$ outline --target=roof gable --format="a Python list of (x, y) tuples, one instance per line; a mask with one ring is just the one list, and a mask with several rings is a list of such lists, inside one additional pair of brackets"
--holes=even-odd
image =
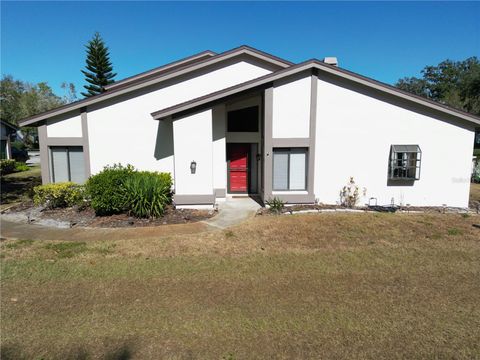
[(108, 90), (126, 86), (135, 82), (154, 77), (170, 71), (185, 67), (217, 55), (215, 52), (207, 50), (182, 59), (155, 68), (123, 79), (115, 82), (109, 85), (105, 86), (105, 89)]
[(146, 73), (141, 74), (133, 80), (132, 78), (124, 79), (125, 82), (104, 92), (104, 93), (69, 104), (60, 107), (19, 121), (20, 126), (32, 125), (41, 121), (76, 110), (143, 88), (163, 82), (207, 67), (216, 64), (229, 61), (229, 60), (246, 56), (275, 69), (283, 69), (292, 65), (292, 63), (272, 55), (247, 46), (241, 46), (217, 55), (209, 56), (205, 54), (204, 59), (197, 59), (192, 62), (184, 59), (179, 62), (186, 61), (187, 64), (177, 66), (173, 63), (152, 70)]
[(380, 91), (421, 105), (467, 121), (476, 125), (480, 125), (480, 117), (468, 113), (436, 102), (428, 99), (405, 92), (395, 87), (331, 65), (326, 64), (316, 59), (313, 59), (287, 68), (219, 91), (170, 107), (156, 111), (151, 114), (154, 119), (158, 120), (202, 106), (236, 94), (269, 84), (276, 80), (288, 77), (301, 72), (316, 69), (316, 71), (322, 71)]

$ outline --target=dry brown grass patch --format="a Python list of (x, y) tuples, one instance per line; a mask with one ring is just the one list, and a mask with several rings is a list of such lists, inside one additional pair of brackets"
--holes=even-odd
[(198, 358), (219, 359), (230, 356), (236, 359), (263, 358), (360, 358), (383, 359), (418, 358), (450, 358), (467, 359), (480, 357), (480, 308), (477, 303), (480, 296), (480, 230), (473, 227), (480, 220), (478, 216), (391, 214), (323, 214), (253, 218), (246, 223), (228, 230), (190, 234), (169, 234), (159, 237), (102, 241), (96, 238), (74, 248), (82, 250), (69, 257), (61, 257), (52, 250), (63, 251), (65, 241), (48, 241), (18, 244), (9, 241), (2, 243), (2, 335), (3, 358), (42, 358), (54, 359), (77, 358)]

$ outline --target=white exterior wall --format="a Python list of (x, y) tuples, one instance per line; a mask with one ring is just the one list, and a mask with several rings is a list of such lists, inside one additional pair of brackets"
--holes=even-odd
[[(367, 196), (361, 200), (361, 204), (368, 202), (368, 198), (377, 197), (379, 205), (390, 204), (393, 197), (395, 204), (418, 206), (440, 206), (444, 204), (457, 207), (468, 207), (469, 185), (474, 132), (473, 128), (467, 129), (393, 105), (325, 81), (320, 78), (318, 85), (318, 96), (316, 134), (315, 182), (314, 187), (316, 197), (321, 202), (331, 204), (338, 203), (340, 191), (352, 175), (358, 186), (367, 188)], [(413, 186), (387, 186), (389, 155), (391, 144), (418, 144), (422, 150), (421, 173), (420, 180), (414, 181)]]
[(169, 149), (160, 143), (172, 137), (171, 128), (162, 121), (154, 121), (149, 113), (186, 101), (270, 73), (270, 71), (244, 61), (240, 61), (233, 64), (170, 86), (128, 99), (124, 101), (88, 112), (88, 122), (91, 170), (92, 174), (99, 172), (105, 165), (121, 162), (125, 164), (129, 163), (142, 170), (173, 172), (173, 146)]
[[(174, 161), (175, 165), (175, 190), (176, 194), (187, 195), (213, 194), (213, 163), (212, 150), (213, 146), (212, 139), (212, 110), (210, 109), (205, 111), (181, 118), (173, 121), (174, 147), (175, 157)], [(197, 163), (195, 175), (191, 173), (190, 166), (192, 161)]]
[(273, 90), (273, 119), (272, 130), (273, 138), (309, 138), (310, 113), (311, 79), (309, 75), (300, 79), (275, 86)]
[(213, 189), (227, 189), (227, 174), (226, 151), (226, 120), (225, 105), (222, 104), (214, 107), (212, 111), (213, 113), (213, 149), (212, 147), (213, 155)]
[(82, 137), (82, 130), (81, 115), (79, 114), (65, 119), (47, 120), (46, 124), (47, 132), (47, 137)]

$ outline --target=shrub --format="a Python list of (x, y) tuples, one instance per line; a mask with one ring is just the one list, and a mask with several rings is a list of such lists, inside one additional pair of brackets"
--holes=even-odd
[(30, 169), (26, 163), (20, 162), (16, 162), (15, 165), (15, 171), (17, 172), (26, 171)]
[(115, 164), (112, 166), (106, 166), (103, 171), (89, 178), (86, 184), (86, 191), (91, 201), (91, 205), (97, 215), (107, 215), (120, 213), (126, 210), (126, 204), (125, 200), (126, 196), (125, 185), (124, 185), (126, 181), (135, 171), (132, 165), (123, 166), (120, 164)]
[[(350, 177), (349, 183), (348, 184), (344, 186), (340, 192), (340, 197), (341, 205), (350, 208), (352, 208), (356, 206), (360, 198), (359, 188), (356, 184), (353, 177)], [(363, 190), (363, 194), (365, 197), (367, 191), (365, 187)]]
[(11, 173), (15, 171), (16, 160), (10, 159), (0, 160), (0, 171), (1, 175), (3, 175)]
[(480, 160), (477, 160), (477, 162), (474, 169), (472, 176), (472, 181), (476, 183), (480, 183)]
[(170, 203), (171, 199), (171, 191), (172, 181), (169, 173), (141, 172), (134, 172), (125, 182), (126, 197), (125, 205), (129, 213), (137, 217), (144, 218), (159, 217), (163, 215), (166, 205)]
[(281, 198), (275, 197), (272, 199), (270, 199), (265, 202), (269, 207), (269, 211), (279, 214), (277, 213), (281, 213), (285, 205), (285, 202), (280, 199)]
[(61, 183), (55, 183), (37, 186), (33, 190), (34, 194), (33, 198), (35, 205), (44, 205), (49, 208), (69, 207), (80, 204), (84, 201), (84, 186), (69, 182), (65, 182)]

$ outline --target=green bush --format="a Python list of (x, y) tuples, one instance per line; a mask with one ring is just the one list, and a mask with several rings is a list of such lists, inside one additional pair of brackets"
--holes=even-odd
[(11, 159), (0, 160), (0, 174), (3, 175), (11, 173), (15, 171), (16, 160)]
[(0, 174), (3, 175), (9, 174), (15, 172), (27, 171), (29, 168), (24, 162), (20, 162), (13, 159), (5, 159), (0, 161)]
[(269, 210), (274, 213), (281, 213), (285, 205), (285, 202), (280, 199), (281, 198), (275, 197), (272, 199), (270, 199), (264, 202), (269, 206)]
[(123, 166), (120, 164), (115, 164), (112, 166), (106, 166), (103, 171), (89, 178), (86, 184), (86, 191), (90, 199), (92, 208), (94, 209), (97, 215), (107, 215), (120, 213), (127, 210), (125, 200), (126, 196), (125, 183), (127, 179), (135, 173), (135, 169), (131, 165)]
[(159, 217), (163, 215), (166, 205), (171, 202), (171, 192), (172, 180), (169, 173), (141, 172), (136, 172), (126, 179), (125, 186), (126, 194), (125, 205), (131, 215), (142, 218), (146, 218)]
[(16, 162), (15, 165), (15, 171), (18, 172), (26, 171), (30, 169), (26, 163), (20, 162)]
[(69, 182), (63, 182), (61, 183), (55, 183), (37, 186), (33, 190), (34, 194), (33, 198), (35, 205), (44, 205), (49, 208), (54, 208), (69, 207), (83, 203), (85, 196), (84, 186)]

